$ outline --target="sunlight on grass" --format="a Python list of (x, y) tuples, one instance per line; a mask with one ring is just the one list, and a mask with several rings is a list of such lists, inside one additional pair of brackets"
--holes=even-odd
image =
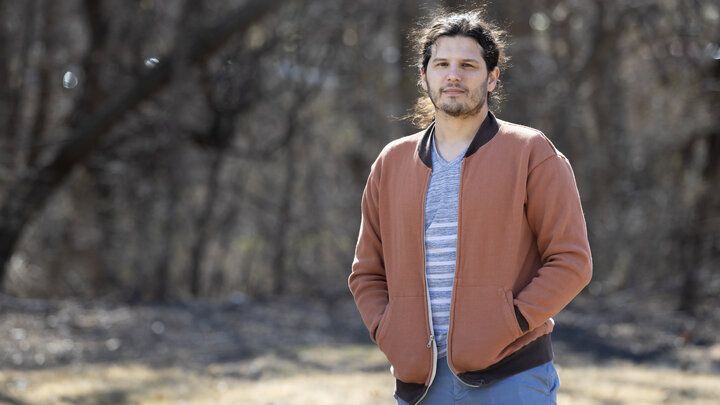
[[(26, 371), (0, 370), (0, 391), (22, 404), (139, 404), (150, 405), (173, 404), (247, 404), (251, 405), (270, 404), (324, 405), (347, 404), (394, 404), (392, 397), (394, 383), (388, 372), (388, 366), (382, 354), (373, 346), (349, 345), (338, 347), (298, 347), (232, 363), (214, 363), (203, 368), (185, 369), (178, 367), (153, 368), (139, 363), (82, 365)], [(720, 376), (696, 374), (665, 368), (652, 368), (622, 362), (601, 366), (568, 367), (557, 365), (562, 382), (558, 403), (566, 405), (621, 404), (714, 404), (720, 396)]]
[(561, 389), (558, 403), (571, 405), (604, 404), (717, 404), (720, 397), (720, 376), (697, 374), (666, 368), (650, 368), (624, 362), (605, 367), (557, 367), (561, 378)]

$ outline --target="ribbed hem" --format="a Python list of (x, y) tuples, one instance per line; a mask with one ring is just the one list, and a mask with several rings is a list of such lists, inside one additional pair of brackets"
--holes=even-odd
[[(476, 386), (485, 386), (519, 373), (537, 367), (550, 361), (553, 359), (552, 345), (550, 335), (544, 335), (495, 364), (483, 370), (474, 371), (462, 373), (457, 376), (460, 380), (469, 385)], [(425, 394), (429, 387), (423, 384), (406, 383), (396, 379), (396, 388), (395, 395), (411, 405), (416, 405)]]
[(483, 370), (462, 373), (458, 375), (459, 379), (469, 385), (478, 386), (487, 385), (497, 381), (539, 366), (552, 360), (553, 356), (552, 345), (549, 333), (540, 337), (526, 346), (503, 359), (497, 363)]

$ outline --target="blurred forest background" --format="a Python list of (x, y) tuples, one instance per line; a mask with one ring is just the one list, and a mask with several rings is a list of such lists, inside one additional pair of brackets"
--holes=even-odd
[[(216, 300), (232, 302), (272, 301), (281, 297), (339, 307), (352, 301), (346, 285), (360, 221), (360, 196), (372, 162), (385, 143), (416, 130), (401, 119), (418, 96), (417, 72), (406, 36), (415, 21), (437, 7), (478, 6), (479, 2), (415, 0), (240, 0), (26, 1), (0, 0), (0, 258), (1, 314), (18, 303), (74, 299), (139, 304)], [(688, 320), (717, 319), (720, 303), (720, 5), (715, 0), (506, 0), (486, 3), (487, 15), (509, 31), (511, 66), (500, 73), (506, 97), (495, 113), (500, 118), (542, 129), (573, 164), (587, 220), (595, 268), (594, 279), (582, 296), (591, 304), (618, 297), (642, 297), (645, 311), (655, 300)]]

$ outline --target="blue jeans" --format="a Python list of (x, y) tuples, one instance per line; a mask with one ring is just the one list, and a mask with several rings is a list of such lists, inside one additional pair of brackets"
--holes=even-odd
[[(557, 405), (557, 392), (559, 385), (559, 378), (552, 361), (488, 385), (479, 387), (471, 387), (466, 385), (453, 375), (447, 363), (447, 358), (438, 358), (436, 376), (425, 398), (420, 403), (424, 405)], [(399, 405), (407, 405), (407, 403), (396, 396)]]

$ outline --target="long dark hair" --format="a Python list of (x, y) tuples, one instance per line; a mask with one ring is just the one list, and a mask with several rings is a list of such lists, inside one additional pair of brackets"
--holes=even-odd
[[(413, 43), (414, 52), (417, 58), (416, 66), (420, 72), (425, 72), (429, 61), (432, 55), (432, 47), (441, 36), (466, 36), (476, 40), (483, 50), (483, 58), (487, 66), (488, 72), (495, 68), (504, 66), (508, 59), (504, 52), (506, 45), (505, 39), (506, 34), (485, 18), (483, 10), (462, 11), (450, 13), (444, 10), (438, 10), (426, 20), (420, 21), (417, 28), (408, 35)], [(412, 112), (402, 118), (410, 120), (416, 127), (423, 128), (433, 122), (435, 109), (427, 93), (422, 91), (423, 95), (418, 99)], [(488, 92), (488, 105), (494, 105), (501, 100), (500, 87), (501, 83), (499, 81), (494, 92)]]

